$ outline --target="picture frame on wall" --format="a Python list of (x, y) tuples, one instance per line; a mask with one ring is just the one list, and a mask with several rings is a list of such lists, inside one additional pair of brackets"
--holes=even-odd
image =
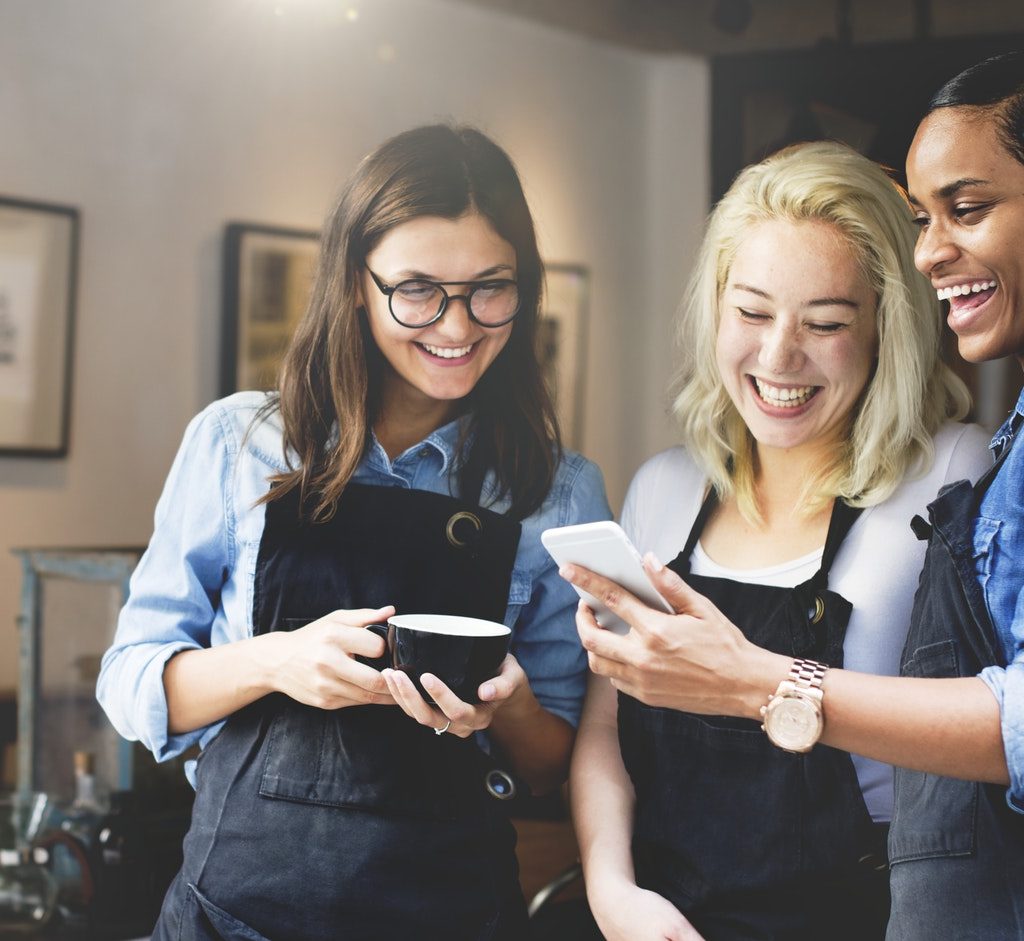
[(270, 390), (276, 388), (280, 363), (292, 335), (307, 306), (319, 250), (319, 232), (258, 224), (236, 222), (226, 225), (223, 248), (222, 339), (220, 382), (222, 396), (241, 390)]
[(68, 450), (72, 349), (77, 269), (79, 212), (72, 207), (0, 196), (0, 456), (63, 457)]
[(545, 287), (537, 334), (538, 352), (543, 374), (553, 398), (564, 442), (570, 448), (580, 450), (583, 446), (584, 395), (586, 366), (585, 352), (589, 297), (589, 270), (582, 265), (565, 263), (546, 263)]

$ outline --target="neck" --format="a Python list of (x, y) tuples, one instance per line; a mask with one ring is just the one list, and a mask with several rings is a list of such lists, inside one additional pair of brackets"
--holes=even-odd
[(393, 383), (385, 383), (379, 417), (374, 426), (374, 433), (390, 459), (394, 459), (408, 449), (457, 416), (460, 410), (460, 403), (433, 399), (396, 388)]
[(793, 517), (798, 503), (804, 494), (806, 483), (829, 458), (830, 446), (805, 447), (796, 449), (777, 449), (758, 446), (755, 453), (757, 465), (755, 485), (766, 525), (771, 526), (773, 520)]

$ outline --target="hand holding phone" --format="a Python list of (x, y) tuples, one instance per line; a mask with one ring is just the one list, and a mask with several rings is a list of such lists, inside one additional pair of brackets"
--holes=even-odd
[[(610, 520), (548, 529), (541, 533), (542, 544), (559, 565), (574, 564), (584, 567), (618, 584), (651, 607), (671, 614), (675, 611), (658, 593), (651, 584), (642, 565), (642, 557), (619, 525)], [(603, 627), (618, 633), (626, 633), (630, 627), (594, 597), (581, 589), (576, 588), (577, 593), (594, 610), (597, 621)]]

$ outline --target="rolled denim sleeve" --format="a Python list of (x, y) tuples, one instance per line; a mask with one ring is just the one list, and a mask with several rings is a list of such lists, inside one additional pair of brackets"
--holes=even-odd
[(512, 651), (527, 675), (534, 695), (546, 710), (563, 718), (575, 727), (578, 723), (586, 687), (587, 661), (574, 625), (578, 597), (574, 589), (558, 575), (557, 566), (540, 543), (540, 532), (546, 528), (612, 518), (601, 473), (595, 465), (576, 455), (568, 455), (561, 467), (553, 488), (541, 512), (524, 521), (519, 553), (523, 567), (531, 573), (532, 585), (529, 600), (523, 607), (514, 627)]
[(156, 508), (153, 536), (130, 581), (128, 600), (121, 612), (113, 644), (103, 657), (97, 685), (97, 698), (117, 731), (125, 738), (142, 742), (161, 761), (174, 757), (201, 738), (206, 729), (171, 737), (162, 675), (167, 661), (179, 651), (210, 646), (211, 629), (218, 614), (221, 589), (233, 565), (234, 523), (229, 486), (237, 450), (218, 411), (211, 408), (197, 416), (188, 427)]

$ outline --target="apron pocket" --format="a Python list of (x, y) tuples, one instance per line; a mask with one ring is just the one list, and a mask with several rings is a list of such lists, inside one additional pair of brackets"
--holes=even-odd
[[(633, 834), (638, 873), (643, 870), (645, 886), (683, 905), (699, 904), (712, 894), (765, 888), (767, 872), (782, 883), (801, 875), (800, 829), (803, 768), (801, 757), (782, 752), (769, 743), (755, 721), (698, 716), (673, 710), (638, 707), (619, 698), (620, 744), (636, 790), (637, 815)], [(752, 843), (749, 834), (758, 834)]]
[(266, 937), (216, 905), (199, 892), (196, 886), (190, 883), (188, 887), (177, 941), (268, 941)]
[(360, 706), (324, 711), (289, 700), (282, 703), (268, 731), (264, 767), (259, 790), (261, 796), (324, 806), (356, 808), (382, 813), (453, 821), (478, 811), (482, 796), (485, 769), (473, 742), (449, 735), (438, 736), (401, 712), (397, 707)]
[(946, 640), (916, 648), (911, 657), (902, 664), (901, 676), (923, 678), (954, 678), (959, 676), (958, 656), (956, 642), (952, 640)]
[(895, 805), (889, 840), (889, 857), (892, 865), (911, 860), (973, 855), (975, 851), (975, 835), (979, 785), (973, 782), (943, 777), (896, 767), (895, 772)]
[[(950, 856), (965, 856), (974, 854), (979, 784), (896, 767), (894, 774), (895, 803), (889, 843), (890, 863), (895, 864), (903, 861)], [(946, 640), (918, 647), (902, 667), (901, 675), (922, 678), (946, 678), (959, 676), (959, 658), (955, 640)]]

